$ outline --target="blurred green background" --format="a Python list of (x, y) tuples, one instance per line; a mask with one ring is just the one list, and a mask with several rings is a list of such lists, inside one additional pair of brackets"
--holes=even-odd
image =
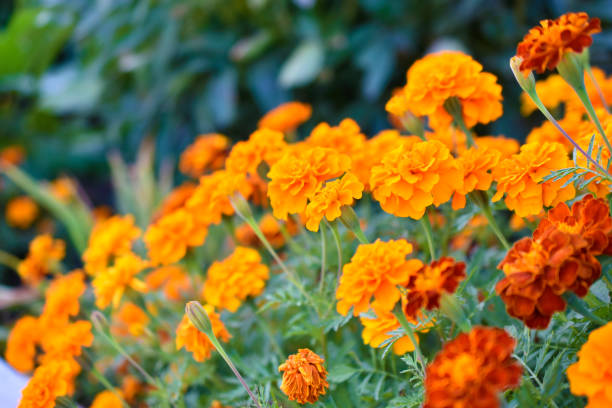
[[(0, 11), (0, 148), (17, 143), (25, 148), (27, 158), (23, 168), (35, 178), (50, 180), (63, 173), (75, 177), (94, 204), (114, 204), (107, 156), (110, 151), (119, 150), (127, 162), (132, 162), (144, 137), (155, 141), (157, 169), (164, 160), (175, 164), (180, 152), (199, 134), (214, 131), (239, 139), (248, 137), (263, 113), (284, 101), (297, 100), (313, 104), (314, 116), (301, 131), (306, 133), (319, 121), (337, 122), (348, 115), (358, 121), (368, 135), (389, 126), (383, 106), (394, 88), (405, 83), (405, 72), (412, 62), (428, 51), (443, 48), (460, 48), (474, 56), (487, 70), (497, 74), (504, 88), (504, 116), (492, 125), (478, 129), (483, 134), (502, 134), (523, 140), (529, 128), (542, 120), (538, 115), (522, 119), (518, 109), (518, 91), (507, 64), (522, 36), (542, 18), (553, 18), (565, 12), (583, 10), (602, 19), (604, 32), (596, 36), (591, 51), (593, 65), (612, 68), (612, 8), (610, 0), (588, 1), (569, 0), (515, 1), (487, 0), (348, 0), (344, 1), (288, 0), (1, 0)], [(22, 256), (34, 231), (16, 231), (0, 223), (0, 248)], [(0, 192), (2, 205), (19, 191), (6, 183)]]

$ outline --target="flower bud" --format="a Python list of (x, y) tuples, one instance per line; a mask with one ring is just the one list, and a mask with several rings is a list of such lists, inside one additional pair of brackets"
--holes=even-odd
[(533, 74), (530, 70), (527, 75), (519, 69), (522, 62), (522, 58), (517, 56), (513, 56), (510, 60), (510, 66), (513, 73), (516, 79), (520, 86), (526, 93), (530, 94), (535, 91), (535, 79)]
[(191, 301), (186, 304), (185, 310), (186, 314), (191, 322), (196, 328), (209, 337), (210, 340), (215, 338), (210, 320), (206, 312), (202, 306), (198, 301)]
[(100, 332), (106, 332), (109, 327), (109, 323), (105, 316), (99, 311), (96, 310), (91, 313), (91, 317), (90, 318), (95, 329)]
[(237, 193), (229, 197), (231, 204), (235, 211), (242, 219), (247, 220), (253, 220), (253, 215), (249, 205), (245, 198), (239, 193)]

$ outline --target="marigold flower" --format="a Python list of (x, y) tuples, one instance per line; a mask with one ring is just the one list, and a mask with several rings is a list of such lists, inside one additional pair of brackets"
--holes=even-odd
[(165, 296), (170, 300), (178, 301), (182, 299), (185, 293), (188, 293), (191, 288), (191, 283), (189, 277), (183, 267), (176, 265), (171, 265), (167, 266), (161, 267), (155, 269), (148, 274), (145, 280), (147, 285), (150, 290), (155, 290), (162, 288)]
[(148, 262), (131, 253), (127, 253), (117, 258), (114, 265), (97, 274), (92, 283), (96, 300), (96, 306), (102, 310), (112, 303), (114, 308), (118, 306), (124, 293), (129, 287), (142, 292), (146, 291), (146, 284), (135, 277), (135, 276), (148, 266)]
[(453, 197), (452, 206), (454, 210), (464, 208), (466, 203), (466, 195), (475, 190), (479, 190), (486, 191), (490, 188), (493, 178), (491, 171), (496, 167), (500, 160), (502, 154), (495, 150), (484, 147), (474, 148), (473, 147), (459, 155), (457, 160), (463, 171), (463, 182), (461, 187), (457, 189)]
[(74, 316), (78, 315), (80, 308), (79, 297), (86, 291), (85, 276), (81, 270), (76, 270), (65, 275), (58, 275), (51, 283), (45, 293), (45, 304), (40, 319), (43, 326), (48, 327), (54, 324), (60, 324), (67, 323), (70, 316)]
[(502, 159), (509, 157), (519, 152), (519, 144), (517, 140), (513, 138), (509, 138), (501, 136), (484, 136), (480, 137), (476, 137), (475, 140), (476, 145), (480, 147), (487, 147), (487, 148), (499, 151)]
[(169, 214), (165, 215), (155, 223), (150, 225), (144, 236), (144, 241), (147, 247), (150, 260), (152, 265), (168, 265), (176, 262), (182, 259), (185, 255), (189, 247), (196, 247), (202, 245), (206, 238), (209, 228), (205, 225), (199, 225), (193, 213), (182, 208)]
[(145, 311), (138, 306), (131, 302), (125, 302), (119, 309), (115, 315), (117, 322), (111, 328), (115, 335), (124, 336), (130, 335), (136, 337), (141, 335), (149, 322), (149, 318)]
[(334, 149), (339, 153), (345, 154), (352, 158), (356, 155), (363, 154), (366, 141), (365, 135), (361, 133), (359, 125), (352, 119), (346, 118), (340, 122), (339, 126), (331, 126), (325, 122), (318, 124), (311, 132), (309, 137), (305, 140), (306, 144), (315, 147), (321, 147)]
[(179, 163), (179, 168), (182, 173), (190, 176), (196, 178), (202, 175), (208, 170), (222, 169), (229, 145), (228, 138), (220, 134), (205, 134), (199, 136), (192, 145), (188, 146), (182, 154)]
[(310, 118), (312, 111), (311, 105), (299, 102), (289, 102), (280, 105), (267, 113), (261, 118), (258, 124), (258, 128), (266, 128), (285, 133), (292, 132), (300, 125), (305, 122)]
[(34, 221), (38, 215), (39, 211), (38, 205), (30, 198), (26, 196), (21, 196), (11, 199), (7, 204), (5, 214), (7, 223), (11, 226), (22, 229), (28, 228)]
[(241, 174), (248, 174), (257, 176), (258, 172), (258, 166), (264, 162), (269, 166), (277, 162), (287, 148), (283, 133), (279, 131), (264, 128), (257, 130), (251, 134), (248, 141), (242, 141), (235, 144), (231, 150), (226, 161), (226, 169), (231, 172)]
[(143, 384), (135, 376), (131, 375), (125, 375), (121, 382), (121, 394), (128, 403), (132, 403), (138, 394), (143, 391)]
[(69, 389), (67, 378), (70, 369), (68, 363), (60, 361), (55, 361), (43, 365), (37, 368), (22, 392), (22, 397), (20, 402), (18, 408), (53, 408), (56, 406), (55, 401), (56, 398), (67, 394)]
[[(413, 246), (404, 239), (385, 241), (378, 240), (371, 244), (365, 244), (359, 245), (350, 262), (344, 265), (336, 294), (338, 300), (337, 311), (345, 316), (353, 305), (353, 315), (356, 316), (372, 307), (382, 311), (391, 311), (400, 298), (400, 292), (397, 288), (397, 285), (405, 286), (409, 281), (411, 276), (423, 266), (422, 262), (416, 259), (407, 260), (406, 256), (412, 252)], [(370, 303), (372, 296), (375, 300)]]
[(612, 351), (609, 344), (612, 340), (612, 323), (609, 323), (599, 328), (591, 331), (586, 342), (577, 353), (578, 361), (568, 367), (567, 372), (571, 393), (577, 395), (583, 395), (588, 397), (588, 404), (585, 408), (604, 408), (612, 406), (612, 396), (610, 392), (612, 388)]
[(497, 182), (497, 191), (492, 200), (497, 201), (506, 194), (505, 202), (509, 210), (515, 211), (517, 215), (524, 217), (540, 213), (544, 206), (553, 206), (560, 202), (568, 200), (575, 196), (574, 186), (570, 184), (564, 187), (565, 179), (554, 181), (550, 180), (543, 182), (543, 178), (555, 170), (571, 167), (572, 163), (562, 145), (548, 142), (543, 144), (529, 143), (522, 146), (520, 153), (502, 161), (493, 171), (494, 178)]
[[(488, 123), (500, 117), (502, 113), (501, 97), (501, 87), (497, 82), (497, 78), (492, 74), (482, 71), (483, 66), (464, 53), (447, 51), (428, 55), (414, 63), (407, 72), (407, 82), (404, 88), (404, 99), (395, 98), (394, 105), (386, 107), (394, 109), (391, 113), (399, 117), (406, 111), (410, 111), (419, 116), (428, 116), (432, 127), (437, 128), (451, 125), (452, 119), (444, 107), (444, 103), (450, 98), (457, 97), (461, 105), (464, 122), (469, 128), (478, 123)], [(401, 106), (402, 102), (406, 105)]]
[[(281, 230), (281, 225), (282, 221), (277, 220), (272, 214), (268, 213), (259, 220), (259, 227), (262, 232), (270, 244), (275, 248), (280, 248), (285, 245), (285, 238)], [(241, 245), (246, 246), (258, 247), (261, 246), (261, 242), (252, 229), (246, 222), (237, 227), (235, 231), (236, 239)], [(297, 225), (290, 217), (284, 224), (284, 225), (289, 235), (295, 235), (297, 232)]]
[(521, 378), (522, 368), (512, 356), (516, 344), (515, 340), (501, 328), (475, 327), (468, 333), (462, 333), (453, 340), (446, 343), (430, 365), (426, 368), (425, 383), (425, 399), (424, 408), (449, 408), (462, 407), (485, 408), (500, 408), (499, 393), (518, 386)]
[(85, 270), (89, 275), (94, 275), (106, 269), (113, 258), (131, 252), (132, 242), (140, 236), (141, 232), (139, 228), (134, 225), (134, 217), (129, 214), (124, 216), (114, 216), (95, 225), (90, 235), (88, 246), (83, 255), (83, 259)]
[[(178, 350), (184, 347), (188, 351), (192, 353), (195, 360), (201, 362), (209, 358), (214, 347), (206, 335), (198, 330), (191, 322), (185, 313), (177, 329), (176, 334), (176, 349)], [(215, 312), (213, 305), (204, 305), (203, 307), (207, 314), (211, 322), (213, 333), (220, 341), (227, 342), (231, 337), (220, 318), (219, 314)]]
[(66, 323), (60, 326), (56, 326), (51, 328), (45, 328), (46, 333), (41, 337), (40, 341), (42, 348), (45, 353), (44, 359), (48, 360), (62, 360), (81, 355), (81, 351), (82, 347), (90, 347), (93, 341), (94, 337), (92, 333), (92, 324), (88, 321), (81, 320), (73, 323)]
[(280, 389), (288, 396), (291, 401), (295, 400), (300, 404), (311, 403), (315, 403), (318, 399), (320, 395), (325, 395), (326, 391), (329, 385), (326, 379), (328, 373), (323, 365), (325, 361), (318, 355), (308, 349), (298, 349), (298, 353), (289, 356), (285, 362), (279, 366), (279, 372), (283, 372), (282, 383)]
[(21, 278), (29, 285), (36, 285), (55, 267), (57, 263), (63, 259), (65, 254), (65, 242), (59, 239), (54, 239), (48, 234), (36, 236), (30, 243), (28, 255), (18, 266), (18, 272)]
[(25, 155), (25, 151), (23, 147), (18, 145), (11, 145), (7, 146), (0, 151), (0, 164), (4, 163), (8, 163), (15, 166), (19, 165), (24, 159)]
[(184, 207), (189, 198), (191, 197), (196, 188), (196, 184), (188, 181), (173, 189), (171, 193), (165, 198), (153, 217), (153, 220), (156, 221), (166, 215), (168, 215)]
[(423, 308), (430, 310), (440, 307), (440, 301), (441, 295), (445, 292), (451, 294), (455, 291), (460, 281), (465, 278), (465, 262), (456, 262), (453, 258), (447, 257), (443, 257), (438, 260), (434, 260), (428, 265), (424, 265), (413, 274), (410, 277), (406, 285), (406, 303), (404, 309), (407, 316), (415, 321), (418, 311)]
[(378, 165), (373, 167), (370, 181), (373, 197), (380, 202), (382, 208), (387, 212), (400, 217), (410, 217), (418, 220), (423, 216), (427, 207), (432, 204), (439, 205), (449, 200), (455, 190), (461, 187), (463, 177), (459, 165), (444, 145), (438, 141), (417, 142), (411, 146), (403, 144), (387, 154)]
[(341, 216), (341, 208), (344, 206), (349, 206), (353, 204), (354, 199), (361, 199), (364, 186), (353, 173), (346, 173), (342, 178), (332, 181), (326, 183), (324, 187), (319, 190), (314, 194), (306, 208), (306, 228), (312, 231), (318, 231), (321, 220), (325, 217), (328, 221), (332, 221)]
[(117, 391), (120, 395), (121, 391), (117, 390), (115, 392), (108, 390), (104, 390), (96, 395), (90, 407), (91, 408), (123, 408), (123, 404), (120, 398), (116, 394)]
[(23, 373), (30, 372), (34, 367), (34, 359), (36, 355), (36, 346), (39, 340), (41, 334), (40, 329), (40, 325), (37, 318), (30, 316), (24, 316), (16, 322), (7, 339), (5, 355), (6, 360), (14, 369)]
[(304, 150), (294, 150), (286, 152), (282, 158), (270, 168), (268, 175), (270, 179), (268, 186), (268, 192), (274, 216), (285, 221), (288, 214), (300, 213), (304, 211), (308, 201), (325, 181), (340, 176), (350, 168), (350, 158), (331, 149), (319, 147), (316, 147)]
[[(596, 129), (591, 122), (585, 121), (584, 126), (578, 130), (582, 133), (577, 133), (576, 142), (586, 151), (592, 148), (592, 156), (603, 168), (607, 168), (610, 159), (612, 155), (601, 135)], [(604, 198), (610, 193), (611, 189), (610, 182), (592, 173), (587, 173), (583, 175), (584, 180), (589, 180), (588, 189), (597, 196)], [(605, 109), (597, 109), (596, 114), (599, 118), (602, 124), (605, 134), (612, 134), (612, 115), (608, 113)], [(597, 170), (596, 166), (589, 161), (583, 154), (577, 154), (576, 159), (577, 165), (581, 167)]]
[[(592, 67), (591, 69), (595, 82), (595, 84), (586, 71), (584, 76), (586, 91), (588, 96), (595, 109), (606, 109), (601, 97), (602, 94), (608, 106), (612, 104), (612, 75), (606, 76), (605, 71), (597, 67)], [(585, 112), (585, 108), (580, 99), (574, 92), (568, 92), (564, 94), (567, 96), (566, 107), (566, 111), (571, 112)]]
[[(574, 145), (561, 133), (553, 123), (549, 121), (545, 121), (541, 126), (533, 128), (527, 136), (526, 141), (529, 144), (542, 144), (546, 142), (556, 142), (562, 144), (568, 153), (574, 149)], [(564, 118), (558, 121), (559, 124), (567, 133), (575, 138), (590, 131), (593, 127), (589, 121), (584, 119), (581, 113), (574, 111), (566, 114)], [(585, 148), (588, 149), (588, 142)]]
[(204, 284), (202, 295), (207, 303), (219, 309), (226, 309), (232, 312), (236, 311), (248, 296), (257, 296), (263, 292), (265, 284), (269, 277), (269, 269), (262, 261), (261, 257), (257, 251), (251, 248), (237, 246), (233, 253), (222, 261), (214, 261), (207, 272), (207, 278)]
[(567, 13), (554, 20), (540, 20), (540, 25), (532, 28), (518, 45), (516, 55), (522, 59), (520, 70), (524, 72), (534, 70), (540, 74), (547, 70), (553, 70), (567, 52), (581, 53), (583, 49), (590, 46), (592, 42), (591, 35), (601, 31), (599, 18), (590, 19), (586, 12)]

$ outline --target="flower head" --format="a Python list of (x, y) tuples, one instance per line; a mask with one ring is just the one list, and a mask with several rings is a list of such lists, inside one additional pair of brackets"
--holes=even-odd
[(279, 366), (279, 372), (283, 372), (282, 384), (280, 388), (291, 400), (295, 400), (300, 404), (311, 403), (315, 403), (318, 399), (320, 395), (324, 395), (329, 385), (326, 379), (328, 373), (324, 366), (324, 359), (308, 349), (299, 349), (297, 353), (289, 356), (285, 362)]
[[(355, 316), (368, 310), (371, 306), (383, 311), (391, 311), (400, 298), (400, 292), (396, 285), (405, 286), (413, 274), (422, 267), (422, 262), (415, 259), (406, 260), (406, 256), (412, 252), (412, 245), (405, 240), (401, 239), (385, 242), (378, 240), (371, 244), (363, 244), (358, 247), (350, 262), (344, 265), (336, 295), (338, 300), (337, 310), (341, 315), (346, 315), (351, 307)], [(373, 296), (375, 301), (370, 303)]]
[(59, 239), (54, 239), (48, 234), (38, 236), (30, 242), (29, 251), (27, 257), (18, 265), (18, 273), (23, 280), (30, 285), (36, 285), (55, 267), (58, 262), (62, 260), (65, 254), (65, 242)]
[(43, 325), (48, 327), (53, 324), (66, 323), (70, 316), (75, 316), (79, 313), (80, 307), (79, 299), (86, 290), (85, 276), (81, 270), (76, 270), (65, 275), (58, 275), (50, 284), (45, 293), (45, 304), (40, 319)]
[(341, 121), (338, 126), (331, 126), (325, 122), (318, 124), (312, 131), (309, 137), (305, 140), (306, 144), (315, 147), (321, 147), (333, 149), (340, 153), (345, 154), (352, 158), (363, 154), (366, 141), (365, 135), (361, 133), (360, 126), (352, 119), (348, 118)]
[(454, 192), (460, 187), (463, 179), (460, 166), (452, 156), (448, 148), (438, 141), (415, 142), (413, 145), (403, 144), (390, 152), (382, 159), (381, 163), (373, 167), (370, 181), (373, 197), (380, 202), (382, 208), (387, 212), (400, 217), (410, 217), (418, 220), (423, 216), (427, 207), (432, 204), (439, 205), (449, 200)]
[(406, 286), (406, 304), (404, 308), (406, 315), (414, 320), (416, 319), (418, 311), (423, 308), (430, 310), (439, 307), (442, 293), (454, 293), (460, 281), (465, 278), (465, 262), (456, 262), (453, 258), (447, 257), (443, 257), (438, 260), (433, 261), (428, 265), (424, 265), (414, 274), (410, 278)]
[(567, 13), (554, 20), (541, 20), (539, 26), (532, 28), (518, 45), (516, 55), (522, 59), (520, 70), (524, 72), (534, 70), (539, 73), (555, 68), (566, 52), (582, 53), (583, 49), (590, 46), (592, 42), (591, 35), (601, 31), (599, 18), (590, 18), (585, 12), (578, 13)]
[(183, 267), (178, 265), (171, 265), (167, 266), (161, 267), (155, 269), (148, 274), (145, 281), (149, 289), (152, 290), (162, 289), (165, 296), (170, 300), (178, 301), (182, 299), (185, 293), (188, 293), (192, 286), (188, 275)]
[(285, 133), (292, 132), (300, 125), (305, 122), (310, 118), (312, 111), (311, 105), (299, 102), (289, 102), (280, 105), (267, 113), (260, 120), (258, 124), (258, 128), (266, 128)]
[[(104, 390), (96, 395), (90, 407), (91, 408), (123, 408), (123, 403), (119, 397), (117, 396), (115, 392), (108, 390)], [(119, 393), (121, 391), (115, 391)]]
[(124, 293), (129, 287), (142, 292), (146, 291), (146, 284), (135, 276), (148, 266), (148, 262), (131, 253), (127, 253), (117, 258), (114, 265), (97, 274), (92, 283), (96, 300), (96, 306), (102, 310), (112, 303), (114, 308), (118, 306)]
[(238, 309), (243, 301), (249, 296), (257, 296), (263, 292), (265, 284), (269, 277), (268, 267), (262, 263), (261, 257), (257, 251), (251, 248), (237, 246), (233, 253), (222, 261), (215, 261), (207, 271), (207, 276), (202, 293), (203, 298), (211, 305), (217, 308), (224, 309), (234, 312)]
[(34, 367), (34, 359), (36, 355), (36, 346), (40, 338), (40, 325), (37, 318), (31, 316), (24, 316), (18, 320), (10, 332), (7, 341), (5, 355), (6, 361), (16, 370), (24, 373), (31, 371)]
[(119, 309), (115, 315), (117, 323), (112, 326), (112, 330), (115, 335), (126, 336), (130, 335), (136, 337), (141, 335), (149, 322), (149, 316), (138, 306), (131, 302), (125, 302)]
[(192, 145), (191, 145), (182, 153), (179, 164), (179, 168), (181, 172), (194, 178), (201, 176), (208, 170), (216, 170), (223, 167), (229, 144), (229, 140), (224, 136), (220, 134), (207, 134), (199, 136)]
[[(192, 353), (195, 360), (201, 362), (209, 358), (214, 347), (206, 335), (197, 329), (185, 313), (176, 331), (176, 349), (178, 350), (184, 347), (188, 351)], [(219, 314), (214, 311), (214, 307), (210, 305), (204, 305), (203, 307), (211, 322), (213, 333), (220, 341), (227, 342), (231, 337), (220, 318)]]
[(500, 408), (499, 393), (508, 389), (517, 387), (520, 381), (522, 371), (521, 367), (512, 356), (516, 341), (501, 328), (475, 327), (468, 333), (462, 333), (453, 340), (446, 343), (426, 370), (425, 381), (425, 401), (424, 408), (449, 408), (462, 407), (485, 408)]
[(56, 398), (67, 394), (69, 389), (68, 378), (70, 372), (70, 368), (68, 362), (55, 361), (42, 365), (36, 369), (33, 376), (30, 379), (27, 385), (22, 392), (22, 397), (20, 402), (18, 408), (53, 408), (56, 406), (55, 401)]
[(580, 349), (577, 354), (578, 358), (577, 362), (568, 367), (567, 371), (567, 375), (570, 385), (570, 391), (576, 395), (583, 395), (588, 397), (588, 404), (585, 408), (603, 408), (612, 406), (612, 396), (609, 391), (612, 387), (612, 350), (609, 345), (612, 340), (612, 323), (608, 323), (602, 327), (594, 330), (589, 334), (587, 342)]
[(90, 321), (80, 320), (73, 323), (67, 323), (49, 328), (44, 328), (46, 334), (41, 337), (40, 343), (44, 352), (43, 361), (58, 360), (64, 360), (81, 355), (82, 347), (90, 347), (93, 341), (92, 326)]
[(575, 194), (574, 186), (570, 184), (564, 187), (565, 179), (544, 181), (544, 177), (548, 175), (555, 170), (571, 167), (571, 162), (563, 146), (557, 143), (529, 143), (522, 146), (520, 153), (502, 161), (493, 171), (494, 178), (497, 182), (497, 191), (493, 198), (494, 202), (499, 200), (506, 194), (505, 202), (509, 210), (515, 211), (517, 215), (524, 217), (540, 213), (544, 206), (553, 206), (560, 202), (573, 198)]
[(21, 196), (12, 199), (7, 203), (5, 213), (7, 223), (11, 226), (22, 229), (28, 228), (34, 221), (38, 215), (39, 211), (38, 205), (29, 197), (25, 196)]
[(461, 187), (457, 189), (453, 197), (452, 204), (452, 208), (456, 210), (465, 207), (466, 201), (466, 195), (472, 191), (477, 190), (487, 191), (490, 187), (493, 180), (492, 171), (500, 161), (501, 155), (499, 151), (485, 147), (473, 148), (473, 147), (460, 154), (457, 160), (463, 172), (463, 182)]
[(165, 198), (159, 208), (155, 213), (153, 217), (154, 222), (158, 220), (164, 216), (172, 213), (184, 207), (186, 203), (192, 195), (196, 188), (196, 184), (190, 181), (188, 181), (173, 189)]
[(258, 167), (261, 163), (265, 163), (270, 166), (277, 162), (287, 148), (283, 133), (275, 130), (264, 128), (257, 130), (251, 134), (248, 141), (242, 141), (235, 144), (231, 150), (226, 162), (226, 168), (229, 172), (254, 176), (258, 176)]

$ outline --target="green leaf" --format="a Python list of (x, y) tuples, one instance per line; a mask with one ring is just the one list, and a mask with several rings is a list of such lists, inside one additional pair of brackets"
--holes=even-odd
[(324, 52), (322, 44), (318, 41), (314, 40), (309, 40), (304, 42), (296, 48), (285, 62), (281, 68), (279, 76), (279, 82), (283, 87), (288, 88), (305, 85), (313, 81), (320, 72), (323, 66), (324, 58)]
[(334, 383), (341, 383), (348, 380), (354, 375), (359, 372), (359, 369), (345, 365), (340, 365), (332, 367), (329, 371), (328, 380)]

